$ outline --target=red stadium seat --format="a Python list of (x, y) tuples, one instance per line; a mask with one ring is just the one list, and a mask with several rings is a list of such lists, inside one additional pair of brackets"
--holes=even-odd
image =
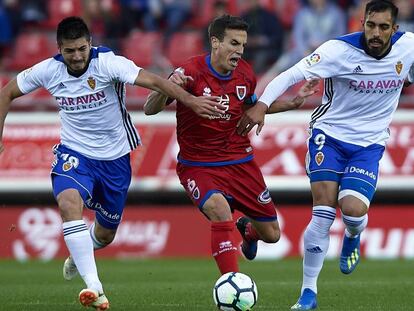
[(63, 18), (71, 16), (82, 16), (82, 0), (48, 0), (48, 8), (49, 19), (42, 24), (42, 26), (52, 29), (55, 29), (58, 24)]
[(49, 38), (46, 34), (39, 32), (35, 32), (31, 33), (23, 33), (18, 36), (11, 54), (8, 59), (5, 60), (5, 66), (7, 70), (14, 71), (20, 71), (30, 67), (36, 63), (53, 56), (58, 53), (57, 47), (55, 42), (49, 39)]
[(153, 64), (155, 56), (160, 47), (161, 41), (161, 37), (160, 33), (154, 32), (150, 32), (132, 31), (127, 38), (123, 39), (121, 50), (123, 55), (133, 61), (139, 66), (145, 68)]
[(298, 0), (282, 0), (284, 1), (279, 1), (275, 7), (276, 11), (276, 13), (280, 19), (281, 22), (285, 29), (290, 29), (292, 26), (294, 18), (301, 5), (300, 1)]
[(202, 34), (199, 32), (194, 32), (181, 32), (175, 33), (172, 37), (167, 50), (166, 56), (175, 67), (179, 66), (189, 58), (196, 55), (203, 53), (203, 45)]
[[(207, 27), (212, 20), (215, 16), (214, 9), (214, 5), (217, 0), (205, 0), (200, 2), (198, 5), (193, 5), (192, 16), (190, 21), (190, 25), (199, 28)], [(237, 0), (227, 0), (227, 13), (233, 15), (238, 15)], [(196, 1), (193, 2), (196, 3)]]

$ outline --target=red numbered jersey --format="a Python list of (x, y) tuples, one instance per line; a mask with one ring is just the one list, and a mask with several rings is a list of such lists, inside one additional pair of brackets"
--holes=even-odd
[(250, 65), (245, 60), (240, 60), (235, 70), (226, 76), (221, 75), (212, 68), (210, 61), (210, 55), (204, 55), (191, 58), (181, 67), (185, 75), (191, 76), (194, 80), (187, 83), (184, 89), (196, 96), (221, 96), (221, 101), (227, 108), (224, 114), (213, 119), (205, 119), (198, 116), (190, 109), (181, 103), (177, 102), (177, 138), (180, 149), (178, 158), (179, 162), (189, 165), (214, 166), (233, 164), (245, 162), (253, 158), (253, 151), (248, 137), (237, 134), (236, 126), (244, 111), (244, 104), (257, 102), (254, 92), (256, 85), (256, 78)]

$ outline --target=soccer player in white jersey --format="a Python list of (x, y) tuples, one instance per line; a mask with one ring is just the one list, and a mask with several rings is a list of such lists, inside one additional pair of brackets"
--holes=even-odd
[(303, 281), (299, 300), (292, 306), (291, 310), (309, 310), (317, 308), (317, 281), (329, 244), (329, 230), (335, 218), (337, 204), (341, 210), (343, 222), (346, 226), (340, 260), (340, 270), (347, 275), (354, 270), (360, 259), (360, 235), (366, 226), (368, 219), (367, 212), (377, 186), (379, 162), (384, 152), (385, 143), (389, 136), (389, 125), (396, 109), (404, 82), (414, 61), (414, 34), (398, 32), (397, 18), (398, 8), (389, 0), (373, 0), (366, 5), (363, 23), (363, 31), (346, 35), (324, 43), (311, 54), (272, 80), (266, 88), (254, 110), (248, 110), (239, 124), (239, 133), (246, 135), (257, 123), (259, 132), (263, 124), (265, 112), (271, 113), (289, 110), (297, 107), (272, 104), (289, 86), (305, 79), (324, 78), (324, 92), (321, 105), (314, 110), (311, 117), (306, 168), (310, 180), (313, 199), (313, 207), (312, 218), (304, 233)]
[[(60, 54), (45, 60), (20, 73), (0, 91), (0, 154), (4, 148), (1, 140), (6, 116), (13, 99), (28, 93), (40, 87), (46, 88), (55, 98), (58, 106), (61, 123), (61, 143), (54, 148), (55, 157), (51, 174), (54, 195), (57, 201), (63, 222), (63, 233), (65, 242), (70, 254), (64, 265), (64, 278), (71, 279), (79, 272), (87, 287), (79, 293), (80, 304), (104, 311), (110, 307), (98, 276), (93, 250), (104, 247), (112, 242), (121, 219), (131, 178), (130, 152), (140, 145), (140, 138), (125, 107), (125, 83), (149, 88), (179, 100), (187, 105), (202, 117), (215, 116), (227, 108), (219, 104), (214, 97), (196, 97), (186, 92), (182, 88), (171, 82), (142, 69), (126, 58), (115, 55), (109, 48), (91, 46), (91, 38), (88, 28), (80, 17), (68, 17), (61, 21), (57, 28), (57, 43)], [(82, 219), (83, 205), (95, 211), (96, 221), (89, 229)]]

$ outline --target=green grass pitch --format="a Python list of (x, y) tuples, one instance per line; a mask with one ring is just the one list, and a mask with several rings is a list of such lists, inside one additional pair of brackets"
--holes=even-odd
[[(178, 259), (116, 260), (98, 259), (98, 267), (100, 276), (111, 304), (110, 311), (125, 311), (138, 310), (142, 311), (169, 310), (216, 310), (212, 298), (212, 287), (219, 276), (218, 271), (212, 259)], [(414, 261), (404, 260), (362, 261), (352, 275), (341, 275), (337, 260), (326, 262), (319, 279), (319, 310), (340, 311), (350, 310), (387, 311), (405, 311), (414, 310)], [(48, 262), (33, 261), (26, 263), (19, 263), (9, 260), (0, 260), (0, 310), (9, 311), (65, 311), (85, 310), (77, 301), (77, 294), (84, 286), (79, 277), (70, 282), (63, 279), (61, 271), (63, 260)], [(285, 259), (276, 261), (266, 261), (240, 262), (241, 271), (251, 276), (257, 283), (259, 294), (258, 303), (253, 310), (290, 310), (290, 306), (295, 303), (300, 289), (302, 269), (301, 259)]]

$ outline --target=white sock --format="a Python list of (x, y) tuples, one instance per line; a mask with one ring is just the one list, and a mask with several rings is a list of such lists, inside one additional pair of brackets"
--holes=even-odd
[(99, 280), (94, 256), (93, 245), (87, 226), (83, 220), (77, 220), (73, 221), (65, 222), (62, 224), (64, 239), (71, 256), (75, 263), (79, 273), (88, 288), (94, 289), (99, 292), (103, 292), (102, 284)]
[(304, 248), (303, 271), (303, 280), (301, 292), (306, 288), (308, 288), (317, 293), (317, 278), (322, 268), (325, 256), (329, 247), (329, 230), (335, 218), (336, 213), (336, 209), (328, 206), (319, 205), (313, 207), (312, 218), (305, 231), (304, 236)]
[(90, 227), (89, 228), (90, 235), (92, 240), (94, 250), (100, 249), (105, 247), (108, 244), (104, 244), (98, 241), (98, 239), (96, 237), (94, 229), (95, 229), (95, 223), (92, 223)]
[(346, 227), (345, 232), (346, 236), (350, 238), (355, 238), (366, 228), (368, 221), (368, 215), (366, 214), (360, 217), (355, 217), (342, 214), (342, 219)]

